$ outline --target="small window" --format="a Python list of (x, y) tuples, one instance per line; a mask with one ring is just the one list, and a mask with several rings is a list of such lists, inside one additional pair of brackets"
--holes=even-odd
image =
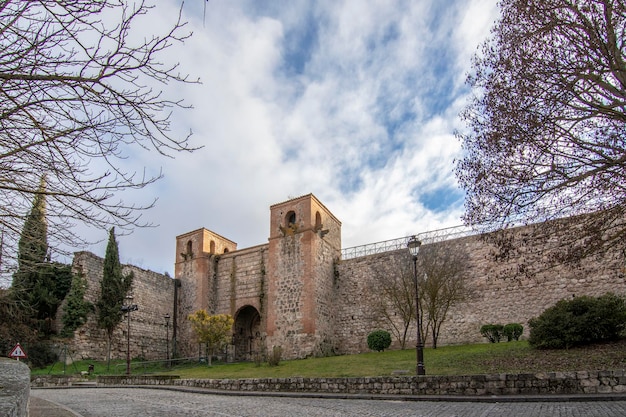
[(224, 253), (228, 253), (229, 252), (228, 248), (225, 248), (223, 252)]
[(294, 211), (289, 211), (286, 216), (286, 226), (288, 227), (296, 224), (296, 215)]
[(192, 241), (190, 240), (186, 242), (186, 247), (185, 251), (181, 252), (180, 254), (183, 260), (193, 259), (192, 246)]
[(322, 228), (322, 224), (321, 215), (319, 212), (316, 212), (315, 219), (315, 230), (319, 230)]
[(210, 252), (211, 254), (215, 253), (215, 241), (211, 240), (210, 245)]

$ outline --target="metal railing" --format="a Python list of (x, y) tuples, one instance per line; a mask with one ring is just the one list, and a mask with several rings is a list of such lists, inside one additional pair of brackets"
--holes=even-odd
[(464, 225), (434, 230), (394, 239), (358, 246), (346, 248), (342, 249), (341, 254), (343, 260), (403, 249), (407, 249), (407, 243), (412, 236), (416, 236), (423, 244), (427, 244), (439, 242), (463, 237), (481, 233), (469, 227)]

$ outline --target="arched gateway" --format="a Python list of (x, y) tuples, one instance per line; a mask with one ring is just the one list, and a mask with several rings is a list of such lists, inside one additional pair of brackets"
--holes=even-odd
[[(272, 351), (274, 347), (281, 347), (283, 359), (302, 358), (327, 350), (327, 346), (335, 344), (334, 313), (332, 307), (336, 294), (333, 287), (335, 280), (335, 266), (340, 258), (341, 238), (341, 223), (312, 193), (270, 206), (270, 231), (267, 243), (238, 251), (236, 243), (204, 228), (177, 236), (175, 275), (182, 285), (176, 300), (178, 317), (186, 317), (198, 309), (206, 309), (209, 314), (230, 314), (235, 320), (232, 337), (233, 360), (255, 360), (257, 354)], [(193, 354), (194, 336), (188, 323), (181, 321), (177, 341), (181, 355)]]
[(257, 309), (253, 306), (247, 305), (238, 310), (234, 318), (233, 334), (234, 358), (236, 361), (247, 360), (252, 360), (259, 355), (262, 348), (261, 338), (260, 315)]

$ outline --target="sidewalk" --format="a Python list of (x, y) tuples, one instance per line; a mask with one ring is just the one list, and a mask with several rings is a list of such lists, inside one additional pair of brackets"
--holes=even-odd
[(41, 399), (31, 395), (29, 401), (29, 417), (81, 417), (80, 414), (75, 413), (63, 406), (59, 404), (45, 400)]

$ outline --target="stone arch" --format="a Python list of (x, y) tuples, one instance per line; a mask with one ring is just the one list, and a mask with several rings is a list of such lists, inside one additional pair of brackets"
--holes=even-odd
[(322, 220), (321, 215), (319, 211), (316, 211), (315, 218), (315, 223), (314, 230), (320, 230), (322, 227)]
[(212, 254), (214, 254), (216, 249), (216, 244), (214, 240), (211, 240), (210, 243), (210, 247), (209, 252)]
[(252, 360), (259, 354), (262, 347), (261, 342), (261, 330), (260, 326), (261, 322), (260, 314), (256, 308), (250, 305), (246, 305), (239, 309), (235, 315), (234, 322), (233, 334), (234, 356), (236, 361), (247, 360)]

